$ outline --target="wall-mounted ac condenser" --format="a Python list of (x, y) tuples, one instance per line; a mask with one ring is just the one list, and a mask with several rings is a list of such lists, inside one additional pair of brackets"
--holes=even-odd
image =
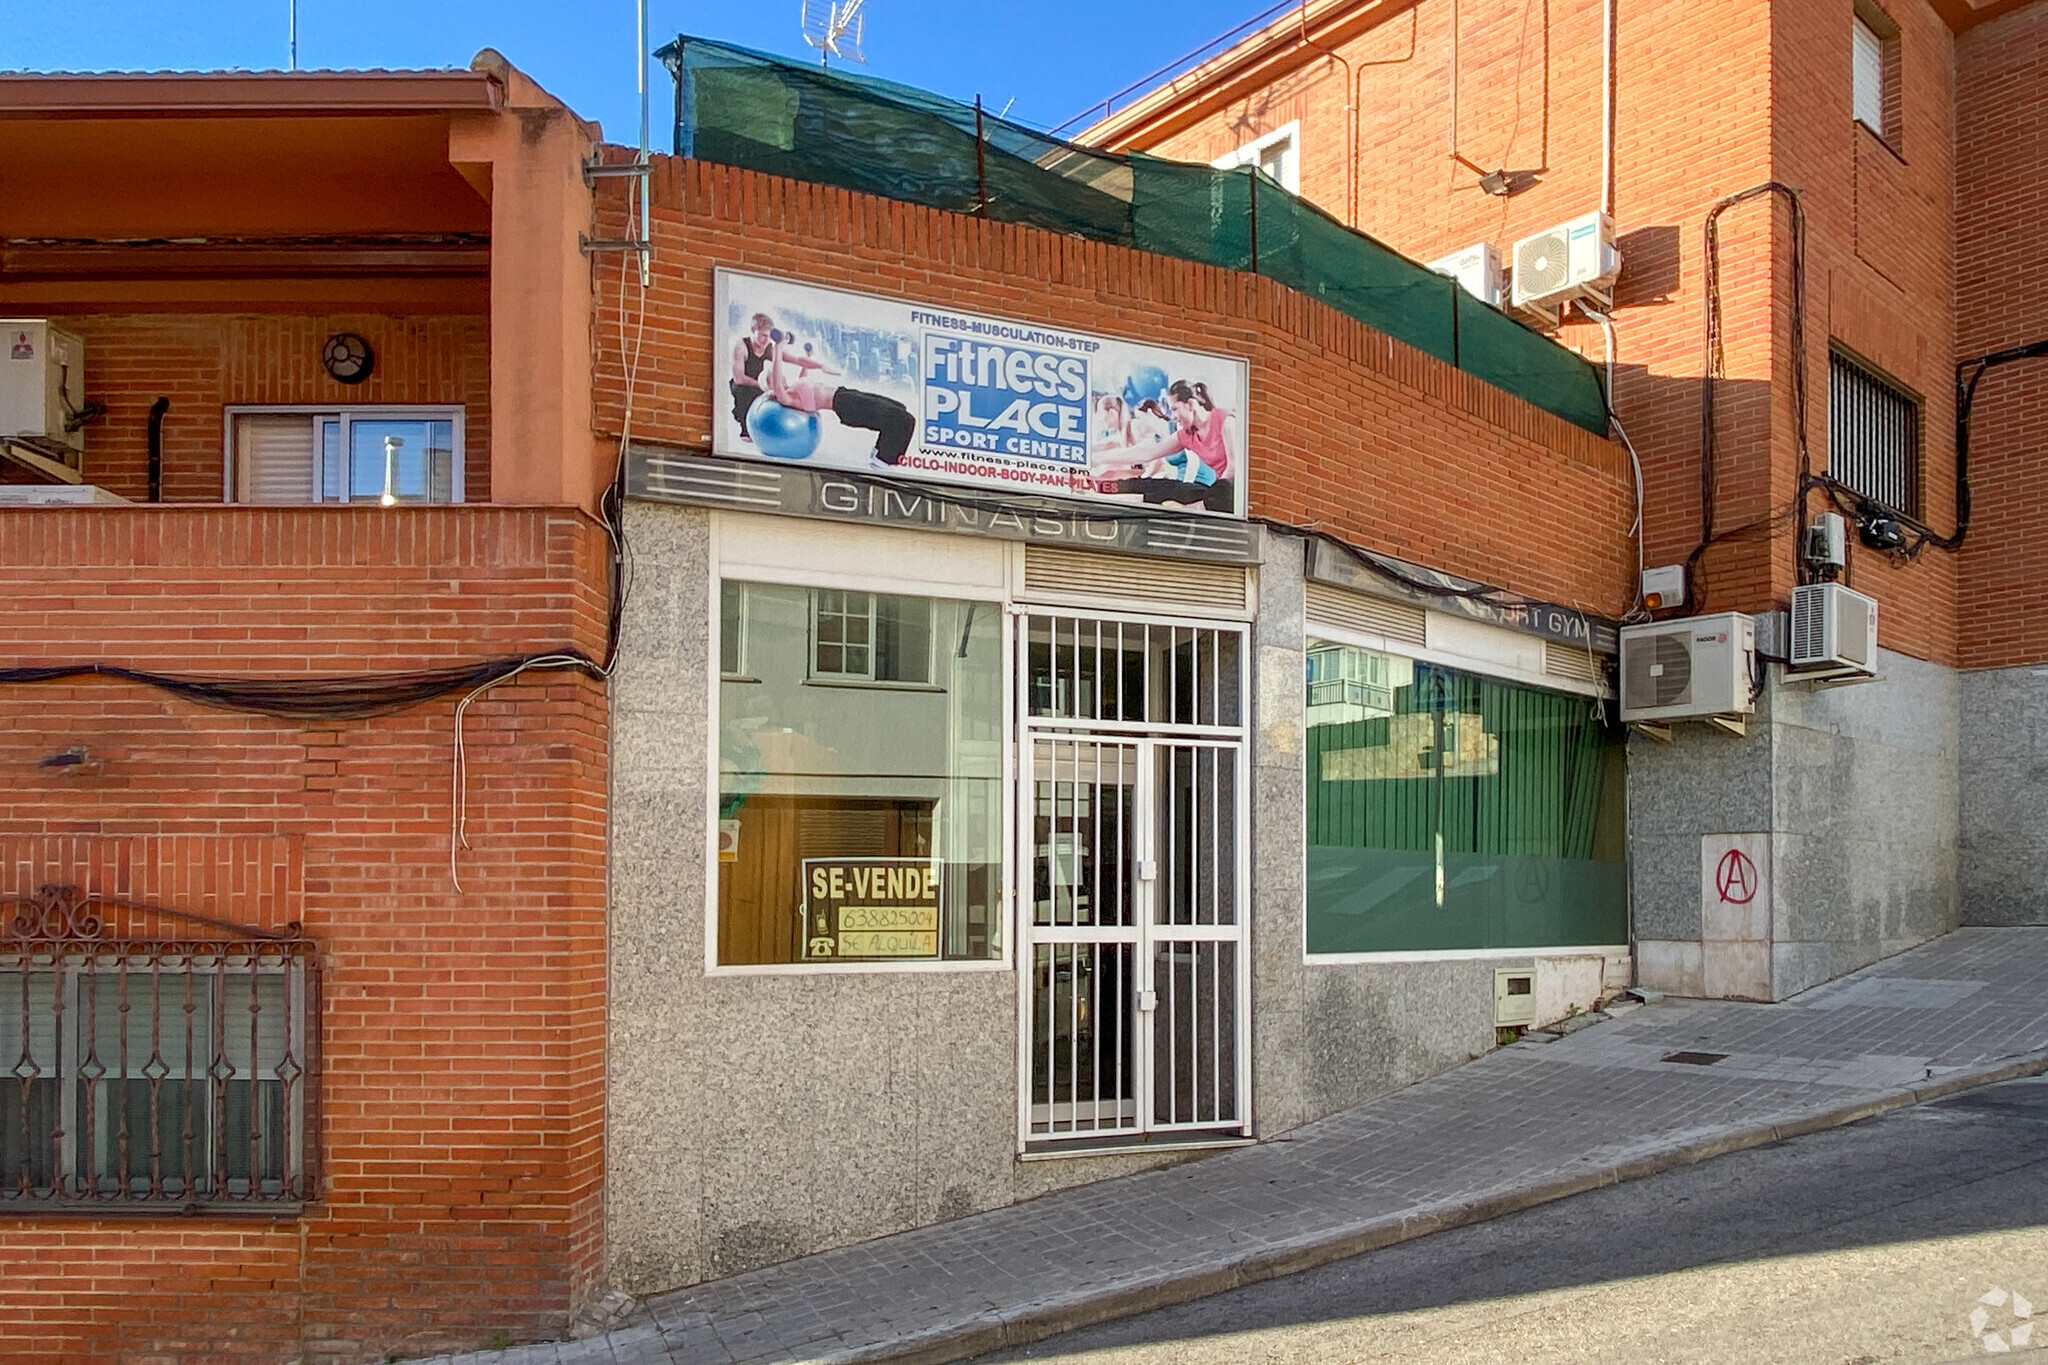
[(1512, 260), (1511, 300), (1514, 308), (1554, 323), (1560, 319), (1564, 306), (1583, 298), (1605, 308), (1611, 305), (1613, 283), (1622, 266), (1615, 245), (1612, 219), (1602, 211), (1581, 216), (1516, 242)]
[(1815, 583), (1795, 587), (1790, 615), (1789, 666), (1795, 676), (1806, 679), (1870, 677), (1875, 675), (1877, 642), (1877, 602), (1838, 583)]
[(86, 409), (84, 341), (43, 319), (0, 319), (0, 444), (46, 475), (76, 481), (81, 466), (84, 443), (83, 423), (76, 418)]
[(1500, 307), (1503, 302), (1503, 270), (1499, 251), (1490, 242), (1480, 242), (1429, 264), (1429, 270), (1455, 278), (1468, 293), (1491, 306)]
[(1659, 721), (1747, 714), (1754, 710), (1753, 685), (1755, 630), (1753, 618), (1743, 613), (1724, 613), (1625, 627), (1620, 634), (1620, 715), (1624, 721)]

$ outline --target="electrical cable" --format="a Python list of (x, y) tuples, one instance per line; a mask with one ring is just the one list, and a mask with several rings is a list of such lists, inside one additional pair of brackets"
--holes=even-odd
[[(1703, 283), (1706, 302), (1706, 326), (1701, 389), (1701, 538), (1686, 560), (1688, 605), (1695, 614), (1703, 610), (1709, 595), (1700, 565), (1710, 547), (1734, 541), (1773, 538), (1784, 525), (1803, 522), (1806, 496), (1812, 486), (1805, 330), (1805, 220), (1800, 191), (1781, 182), (1768, 181), (1717, 201), (1707, 213), (1703, 229), (1704, 243)], [(1715, 508), (1718, 479), (1715, 386), (1723, 361), (1718, 221), (1723, 213), (1741, 204), (1765, 196), (1781, 196), (1788, 202), (1791, 224), (1791, 310), (1790, 327), (1796, 443), (1799, 457), (1799, 484), (1794, 503), (1726, 531), (1715, 531)], [(1803, 573), (1795, 539), (1795, 561)]]
[(1635, 543), (1637, 566), (1633, 594), (1628, 608), (1621, 619), (1630, 622), (1649, 619), (1649, 614), (1643, 607), (1642, 581), (1645, 564), (1643, 524), (1644, 510), (1644, 492), (1641, 460), (1618, 415), (1613, 403), (1614, 377), (1618, 345), (1615, 326), (1609, 314), (1589, 308), (1582, 301), (1577, 304), (1580, 312), (1599, 323), (1605, 340), (1605, 383), (1603, 396), (1609, 422), (1629, 454), (1634, 484), (1634, 518), (1628, 531)]
[(458, 851), (469, 847), (466, 835), (466, 784), (467, 770), (464, 725), (467, 708), (484, 692), (532, 668), (592, 667), (580, 654), (536, 655), (519, 662), (515, 666), (478, 684), (457, 703), (454, 714), (453, 765), (449, 867), (451, 881), (459, 895), (464, 893), (458, 870)]
[(0, 685), (36, 684), (86, 677), (113, 678), (149, 686), (212, 708), (313, 722), (358, 720), (395, 713), (449, 693), (489, 686), (532, 667), (575, 668), (598, 675), (598, 665), (576, 650), (560, 650), (427, 670), (301, 678), (214, 677), (163, 673), (104, 663), (61, 664), (0, 668)]
[[(1968, 533), (1973, 508), (1968, 469), (1971, 423), (1978, 386), (1988, 371), (2020, 360), (2048, 358), (2048, 337), (2033, 342), (2005, 348), (1959, 362), (1956, 367), (1956, 479), (1955, 530), (1944, 536), (1919, 519), (1858, 497), (1858, 519), (1881, 517), (1896, 521), (1915, 533), (1915, 541), (1895, 554), (1899, 560), (1911, 562), (1929, 545), (1948, 551), (1959, 549)], [(1831, 480), (1822, 480), (1830, 492), (1856, 497), (1854, 491)]]
[[(618, 335), (624, 395), (618, 455), (612, 478), (599, 500), (600, 518), (612, 545), (612, 581), (608, 613), (607, 640), (603, 666), (606, 677), (616, 664), (626, 603), (631, 589), (632, 571), (631, 550), (625, 534), (623, 519), (638, 373), (643, 352), (647, 310), (648, 280), (646, 270), (639, 271), (639, 291), (634, 313), (634, 333), (629, 344), (627, 333), (627, 299), (631, 270), (627, 254), (622, 254), (619, 290)], [(645, 175), (631, 178), (625, 210), (629, 225), (634, 215), (633, 185), (637, 185), (643, 219), (651, 192), (651, 165)]]

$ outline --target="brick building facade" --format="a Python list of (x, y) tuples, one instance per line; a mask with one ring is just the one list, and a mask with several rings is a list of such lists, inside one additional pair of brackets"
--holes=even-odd
[[(1300, 192), (1420, 260), (1484, 240), (1500, 246), (1597, 207), (1611, 211), (1624, 266), (1614, 290), (1615, 409), (1643, 457), (1647, 562), (1695, 562), (1690, 610), (1782, 611), (1798, 578), (1800, 530), (1828, 498), (1800, 496), (1801, 467), (1830, 472), (1830, 374), (1840, 358), (1877, 374), (1914, 404), (1918, 448), (1910, 508), (1938, 535), (1956, 527), (1955, 364), (2040, 335), (2039, 292), (1999, 267), (2020, 244), (2021, 168), (2041, 155), (2026, 72), (2048, 19), (2040, 6), (1872, 5), (1502, 5), (1462, 14), (1446, 0), (1410, 6), (1313, 5), (1100, 118), (1083, 140), (1207, 161), (1297, 122)], [(1644, 980), (1687, 992), (1785, 995), (1969, 918), (2039, 917), (2040, 904), (2011, 855), (2036, 798), (2014, 799), (2010, 713), (1991, 721), (1978, 703), (1998, 681), (1978, 671), (2036, 661), (2048, 644), (2011, 605), (2005, 585), (2027, 579), (2008, 529), (2027, 504), (2010, 462), (2027, 460), (2029, 375), (2021, 367), (1989, 379), (1973, 428), (1974, 524), (1961, 552), (1929, 547), (1906, 558), (1852, 544), (1846, 582), (1877, 599), (1891, 694), (1770, 689), (1762, 732), (1743, 743), (1681, 733), (1677, 752), (1635, 745), (1635, 915)], [(1733, 948), (1701, 938), (1696, 841), (1714, 830), (1771, 830), (1781, 865), (1772, 942)], [(1702, 374), (1707, 372), (1707, 216), (1729, 197), (1769, 181), (1786, 187), (1717, 214), (1721, 339), (1715, 360), (1715, 540), (1702, 548)], [(1862, 28), (1875, 54), (1877, 108), (1854, 110), (1852, 28)], [(1605, 355), (1597, 328), (1567, 321), (1559, 335), (1589, 355)], [(1510, 194), (1486, 193), (1482, 173), (1509, 171)], [(1612, 70), (1611, 148), (1600, 94)], [(1995, 794), (1978, 783), (1987, 763), (2002, 773)]]
[[(36, 462), (0, 459), (9, 670), (100, 663), (125, 674), (4, 675), (12, 797), (0, 811), (0, 1043), (79, 1082), (67, 1101), (33, 1067), (0, 1080), (0, 1358), (93, 1361), (355, 1360), (558, 1335), (602, 1292), (667, 1289), (1287, 1131), (1479, 1055), (1505, 1018), (1559, 1018), (1635, 980), (1688, 993), (1778, 998), (1973, 918), (2039, 922), (2035, 666), (2048, 649), (2024, 609), (2031, 443), (2048, 371), (2015, 364), (1984, 380), (1972, 440), (1976, 519), (1962, 554), (1854, 552), (1849, 581), (1882, 604), (1883, 680), (1819, 693), (1772, 679), (1749, 734), (1620, 740), (1608, 667), (1638, 569), (1630, 450), (1268, 277), (679, 154), (647, 170), (648, 267), (580, 242), (631, 242), (642, 183), (588, 126), (489, 52), (470, 73), (0, 79), (0, 155), (39, 191), (0, 204), (0, 313), (68, 329), (87, 351), (85, 481), (125, 503), (17, 507)], [(1872, 9), (1889, 97), (1873, 128), (1850, 119), (1851, 6), (1622, 4), (1615, 28), (1612, 177), (1603, 171), (1600, 4), (1464, 7), (1323, 0), (1096, 124), (1092, 140), (1204, 163), (1288, 135), (1303, 195), (1417, 260), (1516, 237), (1610, 202), (1621, 238), (1612, 404), (1641, 458), (1647, 562), (1684, 561), (1700, 542), (1705, 223), (1719, 202), (1770, 180), (1798, 190), (1800, 293), (1791, 195), (1751, 197), (1720, 213), (1715, 506), (1693, 605), (1766, 613), (1797, 581), (1795, 314), (1806, 343), (1805, 449), (1828, 469), (1831, 347), (1920, 401), (1919, 515), (1940, 530), (1954, 517), (1953, 362), (2048, 332), (2041, 295), (2013, 268), (2037, 199), (2048, 4)], [(1235, 430), (1191, 419), (1245, 516), (1107, 478), (1065, 499), (932, 483), (874, 452), (921, 339), (881, 347), (859, 310), (895, 309), (1242, 369)], [(253, 1041), (203, 1057), (215, 1164), (164, 1201), (174, 1124), (137, 1178), (136, 1100), (96, 1102), (109, 1067), (157, 1105), (174, 1069), (98, 1052), (101, 983), (189, 978), (196, 964), (247, 985)], [(1716, 938), (1700, 910), (1702, 838), (1766, 838), (1777, 891), (1762, 940)], [(782, 291), (769, 322), (857, 393), (762, 406), (750, 288)], [(931, 899), (822, 920), (807, 888), (877, 868)], [(1090, 415), (1172, 405), (1165, 371), (1116, 409), (1120, 372), (1087, 393)], [(229, 1098), (275, 1074), (284, 1095), (260, 1122)], [(371, 715), (308, 713), (344, 676)], [(1568, 321), (1560, 338), (1604, 364), (1601, 330)], [(782, 422), (793, 443), (767, 452), (747, 421)], [(351, 337), (377, 358), (367, 378), (346, 372)], [(14, 1001), (52, 1018), (5, 1032)]]
[[(1578, 627), (1625, 611), (1635, 564), (1627, 529), (1634, 488), (1623, 448), (1279, 284), (1250, 274), (699, 160), (655, 157), (650, 179), (653, 271), (644, 294), (629, 270), (599, 272), (598, 423), (631, 443), (626, 534), (636, 564), (613, 689), (612, 946), (607, 1258), (612, 1286), (633, 1293), (693, 1282), (1195, 1154), (1216, 1142), (1266, 1138), (1441, 1070), (1493, 1047), (1497, 973), (1540, 974), (1553, 1018), (1627, 982), (1625, 930), (1411, 954), (1306, 950), (1303, 801), (1333, 760), (1306, 761), (1303, 679), (1312, 649), (1440, 671), (1430, 677), (1520, 688), (1592, 723), (1602, 688), (1586, 642), (1569, 645), (1335, 570), (1322, 536), (1543, 603)], [(833, 366), (874, 345), (817, 310), (878, 299), (946, 313), (1197, 347), (1247, 361), (1248, 512), (1263, 523), (1254, 566), (1093, 552), (1069, 524), (1124, 509), (997, 499), (965, 508), (1014, 506), (1048, 527), (1018, 545), (953, 534), (932, 486), (845, 464), (706, 458), (734, 452), (725, 388), (736, 334), (752, 324), (728, 293), (763, 276), (805, 291), (801, 326)], [(1038, 1011), (1070, 971), (1097, 1018), (1143, 1007), (1100, 968), (1032, 938), (1046, 892), (1046, 818), (1075, 795), (1033, 755), (1039, 640), (1072, 620), (1123, 645), (1149, 628), (1243, 639), (1245, 730), (1217, 737), (1249, 770), (1222, 837), (1247, 843), (1240, 908), (1248, 1021), (1238, 1065), (1248, 1104), (1175, 1129), (1099, 1097), (1074, 1109), (1058, 1098), (1066, 1072), (1031, 1060), (1055, 1027)], [(749, 778), (759, 734), (803, 733), (811, 771), (857, 743), (795, 713), (802, 682), (778, 697), (765, 658), (780, 639), (755, 623), (792, 608), (818, 619), (843, 599), (962, 598), (997, 610), (962, 617), (961, 660), (976, 621), (1002, 620), (1022, 670), (1001, 725), (1017, 774), (1018, 846), (998, 859), (1015, 937), (986, 959), (832, 963), (732, 955), (720, 885), (776, 836), (746, 817), (782, 771)], [(599, 213), (606, 237), (631, 230), (627, 193), (611, 191)], [(1117, 746), (1130, 731), (1077, 724), (1060, 743)], [(1075, 867), (1104, 855), (1100, 834), (1076, 836)], [(1330, 1046), (1371, 1032), (1384, 1019), (1386, 1047)], [(847, 715), (882, 703), (841, 691)]]
[[(545, 421), (588, 376), (583, 354), (518, 361), (532, 382), (506, 389), (493, 335), (503, 318), (546, 314), (549, 275), (515, 228), (547, 210), (521, 177), (573, 183), (592, 132), (510, 68), (488, 60), (477, 72), (298, 77), (8, 77), (1, 80), (0, 314), (49, 321), (84, 343), (84, 475), (92, 505), (27, 505), (64, 493), (33, 460), (7, 459), (0, 533), (8, 670), (99, 664), (124, 676), (10, 674), (0, 693), (9, 794), (0, 813), (0, 1013), (8, 1016), (0, 1358), (30, 1362), (363, 1360), (556, 1333), (602, 1280), (606, 701), (588, 669), (541, 666), (474, 695), (455, 734), (460, 689), (401, 705), (380, 690), (395, 677), (547, 655), (604, 657), (610, 553), (591, 490), (533, 494), (590, 462), (588, 424)], [(240, 422), (312, 423), (318, 413), (429, 414), (459, 426), (462, 505), (386, 507), (300, 488), (293, 505), (250, 505), (234, 470)], [(367, 339), (376, 368), (359, 383), (331, 378), (322, 348), (340, 333)], [(292, 977), (245, 965), (283, 941), (311, 941), (311, 971)], [(338, 687), (370, 714), (320, 714), (310, 695)], [(210, 705), (175, 686), (193, 680), (241, 680)], [(238, 1116), (241, 1091), (283, 1093), (276, 1109)], [(546, 241), (575, 240), (557, 210)], [(250, 1183), (259, 1158), (281, 1173)]]

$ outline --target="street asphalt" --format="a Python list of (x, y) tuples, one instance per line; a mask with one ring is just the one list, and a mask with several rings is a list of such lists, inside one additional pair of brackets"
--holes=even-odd
[[(1392, 1246), (1676, 1169), (2048, 1071), (2048, 927), (1959, 930), (1779, 1004), (1663, 999), (1544, 1043), (1526, 1039), (1445, 1073), (1254, 1145), (1090, 1185), (624, 1302), (602, 1334), (459, 1357), (469, 1365), (939, 1365), (1337, 1263)], [(1885, 1360), (1908, 1326), (1929, 1352), (1971, 1343), (1953, 1324), (1972, 1310), (1885, 1291), (1888, 1276), (1919, 1284), (1902, 1259), (1917, 1242), (1870, 1233), (1867, 1261), (1854, 1276), (1800, 1253), (1790, 1239), (1841, 1222), (1826, 1198), (1785, 1209), (1768, 1190), (1678, 1238), (1662, 1225), (1639, 1247), (1597, 1218), (1573, 1221), (1479, 1257), (1491, 1278), (1430, 1268), (1365, 1318), (1405, 1326), (1385, 1343), (1449, 1341), (1437, 1359), (1691, 1360), (1746, 1307), (1779, 1320), (1777, 1356), (1731, 1347), (1727, 1359)], [(1892, 1163), (1880, 1155), (1836, 1174), (1837, 1201), (1882, 1190)], [(1659, 1275), (1673, 1273), (1667, 1239), (1684, 1252), (1678, 1268), (1736, 1258), (1680, 1296), (1664, 1297)], [(1939, 1266), (2004, 1225), (1965, 1220), (1958, 1245), (1919, 1252)], [(1784, 1241), (1784, 1254), (1716, 1249), (1742, 1228)], [(1598, 1313), (1551, 1322), (1576, 1295), (1619, 1285)], [(1951, 1107), (1918, 1122), (1958, 1135), (1977, 1122)], [(1951, 1271), (1948, 1299), (1996, 1268), (1972, 1264)], [(1816, 1356), (1814, 1344), (1860, 1334), (1874, 1345)], [(1245, 1360), (1257, 1337), (1223, 1339), (1219, 1359)], [(1279, 1359), (1315, 1359), (1306, 1341), (1278, 1346)], [(1302, 1313), (1303, 1330), (1360, 1315)], [(1169, 1349), (1193, 1351), (1215, 1338), (1194, 1331)], [(2024, 1237), (2037, 1220), (2025, 1215), (2002, 1231)], [(2021, 1294), (2048, 1303), (2048, 1281)], [(1890, 1201), (1910, 1206), (1911, 1179)]]
[(1367, 1362), (1630, 1362), (1832, 1365), (1911, 1365), (2034, 1352), (2033, 1321), (2048, 1316), (2048, 1078), (2013, 1081), (1585, 1193), (1487, 1222), (1419, 1238), (1323, 1267), (979, 1358), (985, 1365), (1026, 1361), (1068, 1365), (1363, 1365)]

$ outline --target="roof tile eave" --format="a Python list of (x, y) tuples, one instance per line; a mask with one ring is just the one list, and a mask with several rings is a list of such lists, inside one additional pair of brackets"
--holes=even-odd
[(460, 69), (298, 71), (10, 72), (0, 73), (0, 117), (159, 117), (282, 114), (346, 115), (351, 114), (437, 113), (496, 109), (501, 101), (497, 83), (485, 74)]

